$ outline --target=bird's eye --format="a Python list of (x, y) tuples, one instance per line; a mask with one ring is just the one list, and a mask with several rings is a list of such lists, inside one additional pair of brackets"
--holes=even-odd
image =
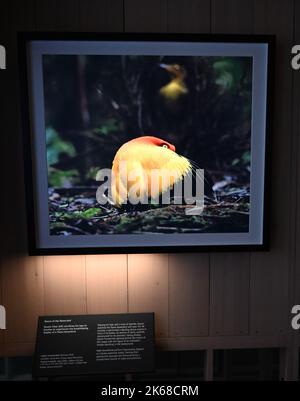
[(165, 148), (169, 148), (167, 144), (162, 144), (161, 147)]

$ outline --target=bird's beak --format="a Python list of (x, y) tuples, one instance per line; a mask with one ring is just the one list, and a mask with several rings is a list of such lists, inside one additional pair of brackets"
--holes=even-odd
[(166, 69), (170, 68), (169, 67), (169, 65), (165, 64), (161, 63), (163, 64), (159, 64), (159, 67)]
[(174, 69), (173, 65), (165, 64), (159, 64), (160, 67), (166, 70), (170, 73), (176, 75), (177, 75), (177, 73)]

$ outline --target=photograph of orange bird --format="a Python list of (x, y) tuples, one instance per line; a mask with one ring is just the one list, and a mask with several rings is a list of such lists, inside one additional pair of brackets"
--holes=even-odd
[[(167, 53), (151, 51), (147, 54), (135, 54), (135, 50), (123, 54), (43, 55), (43, 62), (45, 119), (48, 172), (49, 228), (51, 235), (71, 235), (172, 234), (233, 233), (249, 231), (250, 197), (253, 58), (200, 54), (190, 55), (178, 54), (171, 46)], [(194, 215), (193, 205), (202, 205), (202, 196), (205, 197), (205, 213)], [(196, 207), (197, 214), (202, 207)]]
[[(135, 200), (135, 195), (138, 199), (150, 197), (156, 199), (161, 194), (170, 189), (175, 184), (184, 178), (185, 175), (192, 171), (192, 166), (188, 159), (177, 154), (175, 146), (159, 138), (152, 136), (142, 136), (129, 141), (122, 145), (116, 153), (112, 165), (112, 171), (114, 178), (112, 182), (111, 192), (114, 204), (118, 207), (127, 202), (128, 194), (132, 189), (137, 188), (131, 195), (131, 199)], [(151, 172), (156, 169), (159, 179), (153, 184), (153, 175), (151, 178)], [(137, 177), (133, 180), (129, 179), (132, 172)], [(120, 168), (121, 162), (125, 163), (126, 169)]]

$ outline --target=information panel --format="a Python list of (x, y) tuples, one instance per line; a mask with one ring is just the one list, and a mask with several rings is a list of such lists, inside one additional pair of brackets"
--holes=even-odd
[(34, 377), (42, 377), (68, 375), (119, 373), (149, 372), (154, 370), (154, 313), (143, 313), (129, 314), (92, 315), (44, 316), (39, 318), (33, 373)]

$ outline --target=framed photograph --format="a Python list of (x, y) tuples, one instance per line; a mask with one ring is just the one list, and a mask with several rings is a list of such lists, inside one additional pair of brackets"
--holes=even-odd
[(19, 62), (20, 66), (27, 198), (29, 245), (29, 254), (54, 254), (164, 252), (228, 250), (261, 250), (267, 247), (268, 167), (272, 65), (274, 36), (139, 34), (24, 33), (19, 35)]

